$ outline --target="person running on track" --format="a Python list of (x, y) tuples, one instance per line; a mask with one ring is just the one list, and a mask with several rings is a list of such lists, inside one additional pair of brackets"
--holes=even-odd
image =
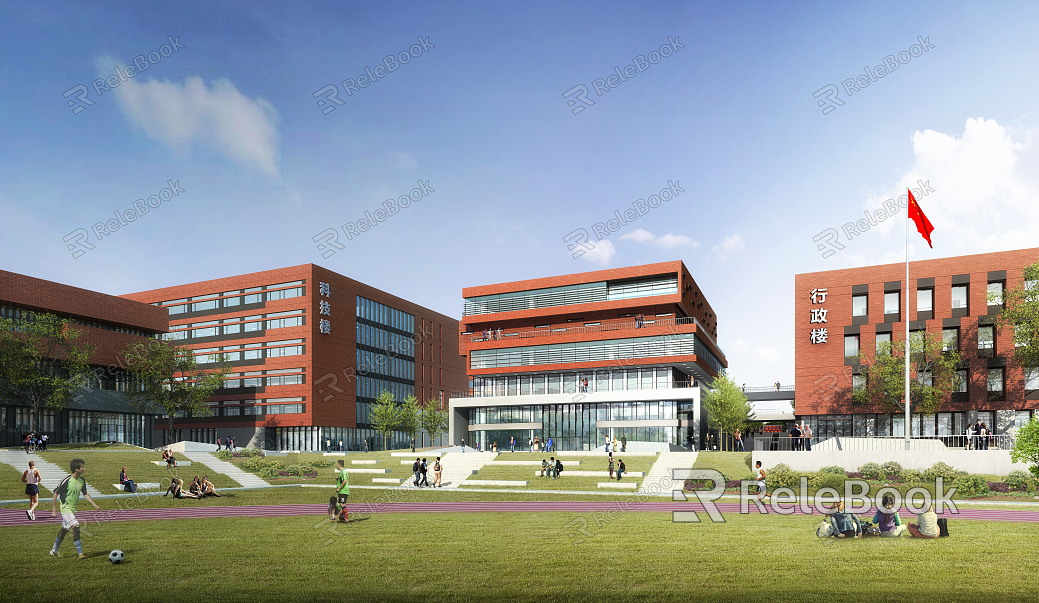
[(34, 511), (38, 504), (39, 487), (38, 485), (42, 479), (39, 472), (35, 467), (34, 461), (29, 461), (29, 469), (24, 472), (22, 476), (21, 481), (27, 484), (25, 490), (26, 495), (28, 495), (31, 506), (26, 512), (29, 519), (34, 520), (35, 518)]
[(81, 459), (75, 458), (69, 463), (72, 474), (64, 479), (54, 491), (52, 501), (52, 517), (56, 517), (58, 512), (58, 501), (61, 500), (60, 510), (61, 508), (62, 526), (49, 553), (52, 556), (59, 557), (58, 549), (67, 533), (72, 530), (73, 536), (79, 559), (84, 559), (80, 534), (79, 523), (75, 515), (77, 511), (78, 502), (81, 494), (94, 506), (95, 510), (99, 508), (88, 493), (85, 479), (83, 477), (85, 470), (85, 462)]

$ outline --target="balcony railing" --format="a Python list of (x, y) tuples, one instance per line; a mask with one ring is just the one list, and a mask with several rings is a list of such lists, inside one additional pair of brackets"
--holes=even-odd
[(593, 326), (565, 327), (527, 331), (503, 331), (500, 337), (491, 329), (489, 338), (485, 338), (481, 332), (471, 338), (471, 342), (496, 341), (506, 341), (512, 339), (518, 339), (535, 338), (560, 335), (567, 335), (613, 331), (688, 324), (697, 324), (698, 332), (703, 334), (724, 356), (724, 352), (710, 334), (695, 317), (686, 317), (684, 318), (669, 318), (644, 321), (643, 326), (639, 327), (637, 322), (613, 323), (605, 323)]
[[(547, 392), (543, 390), (535, 392), (530, 390), (526, 393), (522, 393), (519, 387), (505, 387), (497, 385), (478, 391), (471, 389), (465, 392), (451, 393), (449, 397), (455, 399), (490, 397), (516, 397), (536, 395), (574, 395), (598, 393), (608, 393), (612, 391), (608, 389), (597, 390), (591, 381), (587, 387), (579, 386), (568, 387), (561, 391)], [(673, 382), (667, 387), (646, 389), (641, 391), (665, 391), (669, 389), (682, 389), (699, 386), (698, 380)], [(613, 390), (614, 391), (637, 391), (635, 390)]]
[(793, 392), (795, 388), (794, 384), (782, 385), (778, 386), (774, 385), (762, 387), (743, 387), (741, 388), (744, 393), (753, 393), (776, 392)]
[[(1013, 433), (983, 436), (951, 435), (911, 436), (910, 441), (910, 450), (940, 450), (949, 449), (972, 450), (1008, 450), (1012, 448), (1016, 437)], [(810, 450), (817, 451), (851, 450), (859, 451), (905, 450), (905, 436), (842, 436), (820, 437), (812, 436)], [(763, 451), (808, 451), (807, 438), (792, 438), (788, 433), (754, 434), (754, 450)]]

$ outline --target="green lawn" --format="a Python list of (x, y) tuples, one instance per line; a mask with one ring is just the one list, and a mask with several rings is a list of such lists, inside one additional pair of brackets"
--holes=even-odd
[[(599, 482), (609, 481), (608, 475), (597, 477), (581, 477), (568, 475), (568, 471), (609, 471), (606, 454), (593, 456), (567, 456), (558, 457), (564, 465), (564, 469), (559, 479), (549, 479), (534, 475), (536, 470), (540, 475), (540, 465), (534, 466), (485, 465), (478, 473), (470, 478), (476, 480), (509, 480), (530, 481), (528, 489), (575, 490), (597, 491)], [(614, 459), (623, 459), (628, 472), (648, 472), (658, 457), (642, 456), (625, 456), (622, 452), (614, 455)], [(500, 453), (496, 460), (541, 461), (555, 454), (518, 452), (516, 453)], [(640, 483), (645, 477), (635, 477), (625, 476), (621, 482)]]
[[(340, 459), (345, 461), (348, 472), (354, 469), (389, 469), (391, 473), (385, 474), (350, 473), (350, 483), (360, 485), (373, 485), (372, 478), (397, 478), (405, 480), (412, 476), (411, 467), (414, 457), (390, 457), (391, 451), (381, 451), (366, 453), (353, 452), (343, 456), (334, 456), (324, 457), (322, 453), (289, 453), (284, 456), (269, 456), (268, 459), (282, 462), (286, 467), (323, 459), (332, 463), (329, 467), (317, 468), (318, 474), (316, 479), (286, 478), (272, 479), (266, 480), (272, 484), (335, 484), (335, 462)], [(352, 460), (379, 460), (376, 465), (352, 465)], [(427, 458), (430, 467), (437, 457), (430, 457), (427, 453), (417, 452), (415, 456)], [(235, 464), (244, 471), (249, 471), (240, 465), (240, 460), (235, 458)], [(401, 461), (409, 461), (405, 466)]]
[(727, 480), (741, 480), (757, 474), (751, 469), (751, 454), (743, 452), (700, 452), (693, 466), (696, 469), (715, 469), (721, 472)]
[[(593, 601), (844, 601), (1018, 601), (1035, 599), (1034, 574), (1024, 559), (1012, 563), (1002, 551), (1030, 551), (1039, 535), (1039, 524), (964, 521), (952, 523), (952, 539), (818, 540), (813, 533), (818, 518), (727, 514), (726, 523), (673, 524), (668, 514), (627, 513), (617, 515), (558, 513), (528, 514), (376, 514), (346, 526), (333, 526), (319, 517), (112, 522), (90, 527), (92, 535), (84, 538), (85, 560), (72, 559), (72, 542), (62, 544), (65, 559), (47, 557), (56, 526), (4, 527), (0, 553), (0, 576), (6, 601), (164, 601), (203, 585), (207, 600), (230, 601)], [(128, 562), (118, 567), (107, 563), (107, 552), (116, 547), (126, 552)]]
[[(6, 464), (0, 464), (0, 500), (10, 500), (23, 498), (28, 501), (28, 497), (24, 494), (25, 490), (25, 483), (21, 482), (22, 472), (28, 469), (28, 462), (26, 461), (23, 467), (18, 468), (14, 468)], [(51, 496), (51, 492), (40, 483), (40, 500)], [(26, 502), (26, 508), (28, 508), (28, 503)]]
[[(194, 464), (167, 471), (165, 465), (155, 465), (151, 461), (161, 461), (161, 453), (133, 448), (127, 448), (117, 454), (109, 450), (87, 451), (77, 451), (51, 450), (39, 454), (46, 460), (56, 464), (68, 472), (70, 463), (73, 458), (82, 458), (86, 463), (85, 478), (89, 484), (105, 494), (114, 494), (120, 492), (111, 485), (117, 483), (122, 466), (126, 466), (131, 479), (139, 483), (161, 483), (168, 484), (171, 476), (179, 476), (188, 485), (196, 475), (207, 475), (217, 488), (240, 487), (238, 483), (225, 475), (217, 473), (204, 465)], [(8, 492), (5, 490), (0, 493), (0, 500), (6, 500)], [(177, 454), (178, 460), (186, 460), (182, 454)]]

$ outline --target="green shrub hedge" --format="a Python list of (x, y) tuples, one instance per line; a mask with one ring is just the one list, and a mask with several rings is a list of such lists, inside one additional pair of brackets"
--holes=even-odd
[(865, 479), (876, 480), (880, 478), (881, 469), (881, 465), (873, 462), (869, 462), (859, 467), (859, 473), (861, 473)]
[(792, 470), (788, 465), (782, 463), (770, 468), (766, 472), (766, 484), (770, 490), (781, 487), (797, 488), (799, 484), (800, 475)]
[(969, 474), (957, 478), (953, 484), (957, 489), (957, 493), (962, 496), (971, 497), (978, 497), (989, 493), (990, 490), (987, 481), (979, 475)]
[(925, 471), (923, 477), (928, 482), (933, 482), (940, 476), (946, 483), (950, 483), (958, 477), (957, 470), (951, 466), (943, 462), (936, 462), (933, 466)]
[(1036, 490), (1036, 482), (1028, 472), (1020, 470), (1015, 470), (1008, 474), (1004, 479), (1004, 484), (1005, 482), (1011, 491), (1027, 491), (1031, 492)]

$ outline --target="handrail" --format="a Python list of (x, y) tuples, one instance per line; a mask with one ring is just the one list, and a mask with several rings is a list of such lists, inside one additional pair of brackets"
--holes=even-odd
[(759, 387), (743, 387), (742, 390), (745, 393), (783, 392), (795, 391), (795, 385), (782, 385), (778, 388), (774, 385), (771, 386)]
[(682, 318), (674, 318), (656, 319), (643, 323), (644, 327), (638, 327), (638, 322), (614, 323), (606, 323), (594, 326), (565, 327), (527, 331), (502, 332), (500, 339), (492, 329), (488, 331), (492, 334), (488, 340), (481, 335), (472, 337), (470, 342), (497, 341), (506, 341), (512, 338), (524, 339), (566, 334), (590, 333), (676, 325), (689, 324), (697, 324), (698, 332), (703, 334), (725, 357), (724, 352), (710, 334), (695, 317), (684, 317)]

